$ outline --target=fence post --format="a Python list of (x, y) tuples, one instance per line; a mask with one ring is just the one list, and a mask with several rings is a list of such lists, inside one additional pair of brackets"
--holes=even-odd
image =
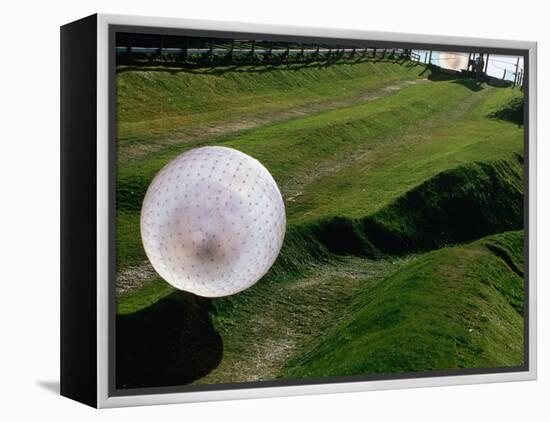
[(522, 68), (521, 75), (521, 87), (523, 90), (524, 86), (524, 71)]
[(161, 36), (161, 40), (160, 47), (158, 50), (158, 54), (159, 60), (162, 59), (162, 52), (164, 47), (164, 43), (165, 37), (163, 36)]
[(182, 50), (183, 60), (184, 63), (186, 63), (188, 58), (188, 39), (187, 36), (184, 40), (184, 46)]
[(518, 72), (519, 61), (519, 57), (518, 55), (515, 67), (514, 77), (513, 86), (515, 87), (517, 82)]
[(432, 60), (432, 50), (430, 50), (429, 55), (428, 64), (432, 65), (431, 64)]
[(375, 47), (373, 50), (373, 58), (376, 58), (376, 53), (377, 49)]
[(213, 54), (213, 38), (210, 39), (209, 55), (209, 59), (212, 60)]
[(130, 63), (132, 63), (132, 48), (131, 41), (130, 41), (128, 46), (126, 47), (126, 51), (129, 64)]

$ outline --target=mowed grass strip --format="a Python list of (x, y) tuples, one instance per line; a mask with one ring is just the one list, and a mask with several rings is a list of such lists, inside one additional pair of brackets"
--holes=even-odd
[(196, 69), (192, 70), (155, 68), (148, 70), (119, 69), (117, 76), (117, 142), (121, 158), (139, 143), (161, 143), (168, 138), (176, 138), (205, 131), (213, 126), (228, 125), (232, 122), (238, 122), (323, 102), (332, 102), (359, 96), (387, 85), (421, 78), (420, 74), (425, 67), (408, 63), (373, 62), (369, 61), (357, 62), (341, 61), (330, 65), (312, 64), (217, 67), (213, 69)]
[[(217, 144), (238, 149), (260, 160), (273, 175), (284, 192), (299, 178), (325, 162), (336, 162), (352, 150), (369, 143), (386, 138), (391, 133), (403, 133), (407, 129), (416, 125), (422, 120), (451, 110), (472, 95), (471, 91), (460, 85), (447, 82), (440, 83), (422, 83), (397, 90), (384, 97), (371, 101), (365, 101), (355, 105), (342, 107), (287, 121), (268, 124), (263, 127), (217, 141)], [(148, 182), (169, 161), (192, 147), (188, 145), (175, 145), (165, 148), (162, 152), (153, 153), (142, 159), (136, 159), (126, 163), (121, 163), (118, 169), (118, 183), (123, 193), (126, 184), (143, 189), (142, 182)], [(131, 198), (121, 197), (120, 209), (135, 206)]]
[[(509, 122), (488, 118), (488, 114), (501, 107), (511, 98), (520, 95), (517, 90), (488, 87), (461, 100), (450, 108), (442, 110), (438, 107), (434, 113), (425, 120), (419, 119), (408, 125), (397, 124), (394, 131), (385, 133), (373, 147), (368, 149), (351, 164), (313, 180), (303, 188), (301, 195), (295, 201), (287, 202), (287, 210), (290, 222), (299, 222), (314, 218), (336, 215), (352, 218), (360, 218), (377, 211), (434, 175), (467, 163), (500, 159), (510, 159), (515, 153), (523, 155), (523, 128)], [(428, 86), (410, 87), (410, 91), (432, 87)], [(391, 115), (382, 118), (392, 120)], [(448, 96), (454, 92), (449, 88)]]

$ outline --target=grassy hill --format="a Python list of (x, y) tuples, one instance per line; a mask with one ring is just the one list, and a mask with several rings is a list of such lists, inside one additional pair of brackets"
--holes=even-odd
[(445, 248), (427, 254), (404, 266), (381, 282), (367, 285), (353, 302), (351, 314), (336, 325), (310, 350), (290, 360), (281, 373), (282, 378), (296, 378), (421, 371), (425, 370), (499, 367), (523, 364), (523, 232), (506, 232), (465, 245)]
[[(523, 339), (521, 329), (521, 232), (523, 221), (523, 132), (514, 113), (522, 92), (508, 88), (496, 88), (467, 79), (433, 75), (422, 66), (405, 63), (357, 61), (326, 65), (246, 66), (185, 71), (120, 69), (117, 79), (118, 124), (117, 211), (118, 320), (128, 334), (119, 346), (121, 360), (129, 363), (121, 368), (117, 383), (128, 386), (169, 385), (191, 382), (230, 382), (287, 377), (318, 376), (520, 364)], [(143, 196), (152, 178), (167, 162), (188, 149), (205, 144), (230, 146), (257, 158), (270, 170), (282, 191), (289, 223), (282, 251), (271, 271), (253, 287), (233, 297), (208, 300), (175, 291), (155, 274), (144, 256), (139, 233), (139, 212)], [(145, 379), (136, 379), (132, 368), (151, 365), (155, 357), (177, 368), (201, 367), (197, 372), (152, 370)], [(186, 344), (205, 359), (193, 364)], [(153, 327), (167, 326), (161, 333)]]

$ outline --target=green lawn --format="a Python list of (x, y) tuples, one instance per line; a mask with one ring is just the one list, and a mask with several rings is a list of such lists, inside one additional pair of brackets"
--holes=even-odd
[[(465, 78), (434, 77), (424, 66), (385, 62), (359, 62), (318, 66), (247, 66), (186, 71), (124, 70), (118, 74), (117, 263), (119, 275), (137, 274), (135, 286), (120, 293), (117, 304), (119, 316), (153, 315), (179, 293), (145, 269), (148, 265), (140, 240), (139, 213), (143, 196), (153, 177), (167, 162), (191, 148), (204, 144), (230, 146), (259, 159), (271, 172), (282, 191), (289, 223), (281, 255), (268, 274), (251, 288), (234, 296), (193, 304), (198, 309), (204, 306), (223, 342), (223, 356), (215, 369), (195, 382), (227, 382), (290, 377), (321, 376), (521, 364), (523, 346), (521, 306), (523, 300), (520, 277), (523, 182), (523, 128), (507, 116), (507, 106), (521, 98), (521, 90), (478, 85)], [(187, 295), (182, 303), (196, 303)]]

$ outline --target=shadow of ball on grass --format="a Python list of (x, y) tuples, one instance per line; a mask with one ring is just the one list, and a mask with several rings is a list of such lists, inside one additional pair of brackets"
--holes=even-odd
[(223, 354), (223, 344), (220, 336), (211, 323), (208, 311), (211, 304), (210, 299), (204, 298), (182, 291), (177, 291), (149, 307), (131, 314), (116, 315), (116, 388), (133, 388), (162, 387), (188, 384), (201, 378), (218, 366)]

